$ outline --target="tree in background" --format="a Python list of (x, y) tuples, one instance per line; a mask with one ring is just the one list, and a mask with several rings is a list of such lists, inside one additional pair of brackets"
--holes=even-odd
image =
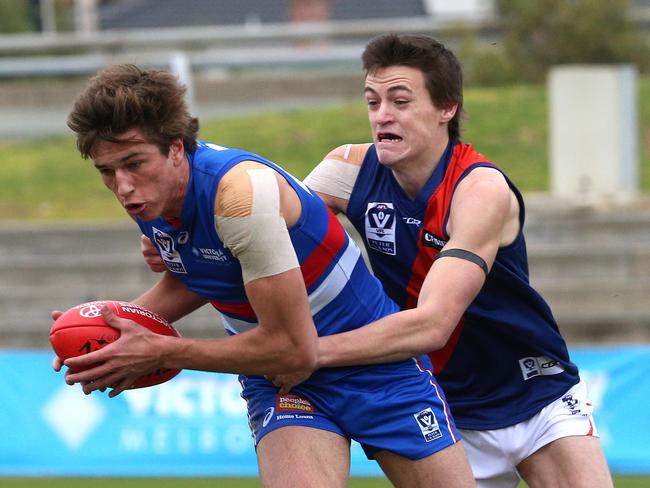
[(2, 0), (0, 3), (0, 33), (4, 34), (35, 31), (38, 30), (38, 20), (39, 16), (38, 11), (38, 0)]
[(496, 0), (496, 6), (502, 19), (504, 51), (512, 66), (514, 75), (521, 81), (543, 81), (549, 68), (558, 64), (589, 63), (634, 63), (641, 72), (648, 72), (650, 67), (650, 49), (646, 34), (631, 17), (631, 0)]

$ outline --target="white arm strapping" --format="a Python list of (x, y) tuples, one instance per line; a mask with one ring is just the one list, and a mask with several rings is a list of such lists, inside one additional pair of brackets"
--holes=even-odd
[(270, 169), (250, 169), (246, 171), (252, 185), (252, 204), (251, 215), (244, 217), (222, 217), (215, 215), (216, 230), (223, 242), (241, 263), (244, 284), (259, 278), (275, 275), (300, 266), (289, 235), (285, 220), (280, 215), (280, 205), (279, 190), (274, 170)]
[(346, 200), (349, 200), (353, 187), (359, 174), (360, 166), (353, 164), (347, 163), (334, 159), (323, 159), (304, 180), (305, 184), (314, 191)]

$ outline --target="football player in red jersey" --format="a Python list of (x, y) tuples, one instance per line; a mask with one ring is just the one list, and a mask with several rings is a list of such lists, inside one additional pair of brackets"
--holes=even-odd
[[(460, 138), (460, 119), (463, 99), (461, 66), (453, 53), (433, 38), (416, 35), (384, 35), (370, 41), (362, 56), (366, 74), (364, 91), (374, 143), (344, 145), (330, 152), (305, 180), (333, 209), (345, 213), (361, 235), (376, 276), (403, 310), (358, 330), (319, 339), (319, 366), (337, 366), (393, 360), (429, 350), (435, 373), (446, 394), (461, 432), (479, 488), (516, 487), (521, 476), (530, 487), (612, 487), (612, 482), (592, 416), (593, 407), (547, 303), (529, 284), (526, 248), (523, 230), (525, 213), (523, 196), (499, 168)], [(286, 389), (299, 379), (275, 378)]]

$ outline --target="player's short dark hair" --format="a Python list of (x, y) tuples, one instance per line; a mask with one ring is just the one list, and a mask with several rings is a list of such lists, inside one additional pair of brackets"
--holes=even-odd
[(118, 64), (106, 68), (90, 80), (85, 88), (77, 97), (67, 120), (67, 126), (77, 134), (77, 146), (83, 158), (88, 158), (95, 144), (101, 140), (117, 143), (119, 135), (133, 128), (140, 128), (147, 138), (147, 142), (157, 145), (162, 154), (168, 154), (172, 142), (179, 138), (183, 139), (185, 150), (190, 152), (195, 150), (199, 124), (197, 118), (190, 115), (185, 100), (185, 88), (173, 74), (162, 70), (144, 70), (132, 64)]
[(462, 69), (460, 63), (452, 51), (433, 38), (425, 35), (397, 34), (384, 34), (373, 39), (368, 43), (362, 55), (363, 69), (367, 75), (378, 69), (394, 66), (407, 66), (419, 69), (424, 75), (426, 87), (435, 106), (441, 108), (447, 107), (454, 104), (458, 104), (457, 112), (448, 125), (448, 134), (451, 139), (456, 140), (460, 139), (460, 122), (463, 100), (463, 92)]

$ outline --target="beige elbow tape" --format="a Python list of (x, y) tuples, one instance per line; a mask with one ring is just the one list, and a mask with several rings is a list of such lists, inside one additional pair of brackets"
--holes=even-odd
[(250, 215), (243, 217), (222, 217), (215, 215), (216, 230), (224, 243), (241, 264), (244, 283), (260, 278), (271, 276), (298, 267), (299, 263), (289, 235), (285, 220), (280, 216), (280, 201), (278, 185), (274, 170), (269, 169), (250, 169), (246, 171), (252, 185), (252, 206)]

